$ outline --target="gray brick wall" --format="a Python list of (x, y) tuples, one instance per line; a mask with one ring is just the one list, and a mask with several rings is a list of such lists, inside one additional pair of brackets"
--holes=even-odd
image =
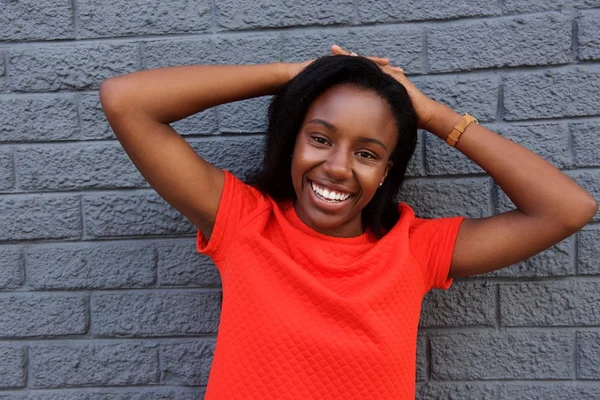
[[(151, 190), (119, 147), (98, 104), (98, 85), (105, 78), (147, 68), (197, 63), (251, 63), (305, 60), (325, 53), (334, 42), (360, 53), (391, 57), (425, 93), (463, 112), (470, 112), (495, 131), (535, 151), (578, 181), (600, 200), (600, 3), (596, 0), (430, 0), (350, 0), (289, 2), (233, 0), (159, 1), (24, 0), (0, 2), (0, 302), (0, 400), (202, 399), (212, 360), (221, 304), (221, 281), (212, 261), (195, 253), (193, 226)], [(434, 291), (425, 298), (417, 346), (417, 399), (599, 399), (600, 391), (600, 213), (588, 227), (545, 252), (503, 270), (460, 280), (448, 291)], [(479, 167), (428, 133), (422, 132), (402, 199), (412, 203), (420, 216), (435, 217), (454, 214), (481, 217), (513, 208), (512, 203)], [(265, 129), (268, 97), (220, 106), (173, 124), (204, 158), (243, 176), (260, 160), (261, 135)]]

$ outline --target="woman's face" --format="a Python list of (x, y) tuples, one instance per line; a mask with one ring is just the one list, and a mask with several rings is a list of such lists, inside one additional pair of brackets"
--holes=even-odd
[(291, 175), (297, 199), (295, 209), (298, 216), (306, 225), (323, 234), (339, 237), (351, 237), (360, 235), (363, 231), (361, 221), (361, 211), (370, 201), (383, 181), (391, 165), (389, 158), (397, 143), (397, 134), (394, 118), (387, 102), (372, 91), (345, 84), (332, 87), (322, 94), (312, 103), (298, 132), (292, 159)]

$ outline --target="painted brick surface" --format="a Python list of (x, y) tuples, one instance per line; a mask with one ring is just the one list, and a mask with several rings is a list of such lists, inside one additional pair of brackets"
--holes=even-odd
[[(578, 181), (600, 201), (600, 113), (600, 0), (433, 0), (429, 1), (387, 0), (283, 1), (214, 0), (134, 1), (82, 0), (0, 1), (0, 355), (0, 400), (202, 400), (213, 359), (223, 297), (220, 273), (211, 260), (195, 251), (196, 228), (150, 188), (120, 147), (101, 109), (97, 88), (104, 79), (143, 69), (189, 64), (298, 62), (328, 54), (334, 42), (363, 55), (389, 56), (392, 64), (402, 66), (415, 85), (434, 99), (476, 117), (484, 126), (534, 151)], [(448, 291), (434, 290), (424, 298), (417, 342), (417, 399), (545, 399), (600, 399), (599, 273), (600, 212), (590, 226), (540, 254), (501, 270), (455, 281)], [(430, 133), (420, 131), (418, 147), (409, 164), (406, 183), (398, 199), (409, 203), (420, 217), (465, 216), (482, 217), (514, 208), (510, 200), (477, 165)], [(171, 124), (203, 158), (245, 179), (260, 165), (270, 96), (217, 106)]]
[(598, 260), (598, 254), (600, 254), (600, 229), (587, 229), (577, 233), (578, 241), (578, 253), (577, 266), (579, 274), (600, 274), (600, 263)]
[[(53, 97), (45, 96), (36, 96), (31, 98), (5, 99), (0, 99), (0, 142), (9, 141), (14, 142), (41, 141), (68, 140), (78, 138), (79, 130), (76, 99), (70, 96)], [(48, 129), (49, 125), (53, 129)]]
[(417, 384), (417, 398), (423, 400), (451, 399), (472, 400), (497, 400), (496, 389), (492, 384), (473, 384), (467, 383), (454, 384), (434, 382), (433, 381), (423, 384)]
[(0, 40), (12, 40), (16, 41), (42, 39), (42, 40), (57, 39), (65, 39), (74, 37), (74, 28), (72, 24), (72, 2), (65, 0), (43, 0), (41, 1), (29, 0), (23, 1), (2, 1), (2, 7), (3, 11), (0, 14)]
[(600, 379), (600, 334), (597, 332), (579, 332), (577, 342), (578, 344), (577, 351), (579, 363), (578, 366), (578, 378), (583, 379), (589, 379), (596, 380)]
[[(491, 194), (491, 182), (485, 178), (456, 179), (451, 181), (445, 180), (427, 180), (419, 178), (406, 181), (399, 196), (400, 200), (412, 205), (417, 216), (423, 218), (433, 218), (445, 216), (465, 215), (471, 217), (481, 217), (489, 215)], [(441, 205), (439, 199), (445, 199)]]
[(572, 124), (569, 126), (573, 139), (573, 146), (574, 164), (578, 167), (600, 167), (600, 148), (597, 144), (600, 139), (600, 123), (594, 122), (596, 123), (584, 123)]
[(80, 201), (78, 197), (74, 196), (41, 195), (37, 196), (0, 196), (0, 241), (13, 240), (42, 239), (58, 239), (81, 238), (81, 230)]
[(597, 325), (600, 312), (600, 282), (568, 282), (536, 283), (523, 283), (503, 285), (500, 290), (500, 321), (503, 326), (574, 326)]
[(433, 380), (476, 380), (499, 379), (571, 379), (573, 372), (573, 352), (574, 340), (571, 333), (521, 332), (504, 332), (500, 333), (485, 331), (471, 333), (467, 332), (440, 334), (432, 335), (431, 339), (432, 363), (431, 368)]
[(233, 30), (310, 25), (327, 25), (349, 23), (354, 20), (354, 2), (350, 0), (334, 0), (330, 1), (316, 0), (310, 0), (299, 2), (274, 2), (267, 0), (252, 1), (248, 0), (215, 0), (214, 3), (216, 7), (215, 11), (217, 24), (224, 28)]
[(427, 294), (423, 302), (420, 324), (422, 328), (439, 327), (484, 326), (494, 326), (495, 322), (496, 296), (496, 286), (478, 283), (474, 284), (466, 282), (462, 282), (456, 281), (448, 291), (434, 290)]
[(220, 285), (221, 281), (218, 270), (210, 258), (206, 256), (198, 254), (196, 249), (195, 240), (186, 240), (175, 242), (166, 242), (157, 245), (158, 257), (157, 261), (158, 265), (158, 281), (161, 286), (213, 286)]
[(600, 386), (596, 383), (573, 382), (573, 383), (531, 384), (503, 385), (500, 391), (500, 399), (505, 400), (515, 399), (530, 400), (560, 400), (565, 399), (594, 400), (600, 398)]
[(31, 387), (36, 388), (47, 388), (89, 386), (101, 384), (113, 386), (122, 385), (140, 385), (158, 382), (158, 350), (156, 345), (123, 343), (117, 344), (77, 344), (55, 345), (36, 345), (31, 348)]
[[(526, 65), (547, 65), (568, 63), (570, 59), (571, 45), (571, 21), (567, 16), (559, 14), (544, 14), (539, 15), (506, 19), (477, 21), (468, 23), (460, 22), (449, 25), (438, 25), (428, 33), (428, 67), (431, 72), (438, 72), (495, 67), (510, 67)], [(540, 38), (538, 40), (527, 40), (532, 37)]]
[(0, 247), (0, 289), (10, 289), (19, 287), (23, 282), (23, 259), (21, 253), (21, 248), (15, 247), (6, 247)]
[(424, 34), (422, 29), (416, 28), (394, 26), (394, 27), (381, 27), (364, 29), (342, 30), (329, 30), (322, 32), (310, 32), (301, 34), (285, 35), (283, 45), (283, 61), (298, 62), (330, 54), (330, 48), (331, 44), (337, 44), (360, 54), (379, 56), (389, 58), (392, 65), (400, 65), (408, 74), (424, 72), (423, 56), (423, 44)]
[(198, 386), (207, 384), (215, 346), (213, 341), (198, 341), (192, 342), (173, 343), (165, 344), (160, 347), (161, 365), (161, 378), (164, 383), (171, 385)]
[(13, 165), (13, 150), (10, 148), (0, 148), (0, 190), (8, 190), (14, 188), (15, 184), (15, 179)]
[(92, 332), (95, 336), (108, 337), (143, 337), (183, 335), (195, 335), (216, 332), (219, 320), (221, 296), (220, 292), (210, 291), (187, 291), (171, 292), (157, 291), (153, 293), (133, 293), (103, 294), (93, 295), (91, 309), (95, 317), (93, 321)]
[(0, 364), (0, 388), (5, 389), (22, 387), (25, 385), (26, 375), (25, 369), (26, 361), (26, 357), (25, 348), (20, 346), (6, 346), (0, 345), (0, 358), (2, 361)]
[(149, 187), (147, 183), (131, 162), (118, 143), (109, 144), (72, 144), (57, 146), (32, 146), (16, 151), (16, 162), (20, 189), (30, 191), (69, 190), (73, 189), (77, 190), (91, 188), (110, 189), (132, 187)]
[(0, 308), (3, 312), (0, 316), (0, 338), (35, 337), (41, 336), (48, 337), (84, 334), (88, 329), (88, 316), (86, 304), (86, 296), (79, 294), (35, 294), (14, 292), (16, 293), (0, 293)]
[(149, 287), (155, 283), (155, 272), (156, 266), (154, 248), (148, 244), (140, 244), (124, 243), (122, 244), (83, 245), (53, 245), (31, 246), (25, 249), (26, 271), (29, 286), (38, 290), (57, 289), (104, 289)]
[(504, 102), (505, 120), (519, 120), (593, 115), (597, 114), (598, 106), (600, 99), (600, 69), (596, 66), (590, 67), (581, 67), (570, 70), (562, 70), (527, 73), (507, 76), (505, 80), (504, 93)]
[(209, 0), (190, 1), (184, 0), (171, 1), (167, 3), (156, 0), (152, 1), (140, 0), (122, 3), (108, 0), (93, 1), (89, 0), (82, 0), (78, 1), (77, 15), (79, 19), (79, 36), (84, 37), (121, 36), (159, 34), (189, 33), (206, 31), (212, 25)]
[(578, 29), (579, 59), (585, 60), (600, 59), (600, 34), (598, 33), (600, 30), (600, 13), (596, 11), (589, 12), (583, 12), (581, 17), (578, 21)]
[(132, 72), (139, 69), (139, 58), (137, 44), (133, 43), (113, 44), (98, 43), (90, 45), (78, 45), (42, 47), (28, 47), (21, 50), (12, 50), (9, 55), (11, 87), (14, 91), (21, 92), (97, 89), (101, 81), (107, 78)]
[(386, 0), (380, 1), (358, 0), (358, 10), (360, 22), (414, 21), (419, 20), (442, 19), (448, 19), (464, 17), (481, 17), (486, 16), (499, 15), (501, 12), (497, 2), (493, 0), (478, 0), (474, 1), (462, 0), (455, 1), (449, 0), (440, 0), (424, 2), (415, 2), (408, 0)]

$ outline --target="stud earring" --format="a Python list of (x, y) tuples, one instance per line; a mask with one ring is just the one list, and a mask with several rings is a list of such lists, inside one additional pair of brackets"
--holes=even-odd
[(384, 182), (380, 182), (379, 186), (381, 187), (383, 183)]

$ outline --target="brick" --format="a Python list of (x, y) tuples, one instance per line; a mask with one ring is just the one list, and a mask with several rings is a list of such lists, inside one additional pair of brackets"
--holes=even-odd
[[(264, 149), (263, 144), (264, 140), (264, 136), (250, 136), (246, 137), (209, 138), (205, 140), (195, 140), (190, 142), (193, 148), (208, 162), (222, 169), (230, 171), (243, 180), (250, 175), (252, 171), (259, 168), (263, 159), (263, 155)], [(244, 160), (243, 164), (239, 160)]]
[(479, 332), (465, 332), (430, 335), (432, 354), (432, 380), (476, 380), (499, 379), (571, 379), (574, 367), (573, 352), (574, 341), (571, 333), (541, 332), (500, 332), (483, 331)]
[(116, 138), (110, 126), (102, 109), (98, 93), (94, 91), (94, 93), (80, 95), (81, 111), (81, 137), (85, 139), (112, 139)]
[(577, 167), (600, 167), (600, 148), (597, 144), (600, 140), (600, 123), (596, 122), (592, 123), (569, 124), (569, 126), (573, 139), (573, 147), (574, 165)]
[(21, 254), (21, 248), (2, 246), (0, 249), (0, 289), (9, 289), (16, 288), (22, 285), (23, 281), (23, 270), (24, 272), (23, 260)]
[(417, 350), (416, 373), (416, 381), (426, 381), (428, 378), (428, 374), (427, 367), (428, 369), (427, 350), (427, 338), (426, 334), (418, 334), (417, 339)]
[(150, 387), (145, 389), (107, 388), (77, 389), (65, 389), (45, 391), (39, 390), (27, 392), (21, 391), (12, 391), (0, 392), (0, 400), (196, 400), (204, 398), (205, 389), (201, 388), (197, 389), (188, 388), (176, 389), (159, 389), (155, 387)]
[(71, 143), (69, 144), (55, 145), (31, 146), (20, 148), (16, 151), (16, 167), (18, 175), (19, 188), (30, 191), (57, 190), (63, 189), (74, 190), (96, 188), (108, 189), (134, 187), (149, 187), (147, 183), (118, 143), (103, 144)]
[(408, 73), (424, 72), (423, 55), (423, 31), (419, 29), (393, 26), (391, 27), (365, 28), (355, 28), (343, 30), (332, 30), (285, 35), (283, 46), (283, 61), (290, 62), (300, 62), (331, 54), (330, 48), (331, 44), (337, 44), (361, 55), (387, 57), (392, 65), (399, 65)]
[(187, 290), (178, 292), (164, 291), (158, 291), (150, 293), (131, 293), (97, 294), (92, 297), (92, 314), (94, 315), (92, 331), (95, 336), (106, 337), (146, 337), (194, 335), (216, 332), (219, 324), (221, 293), (216, 291), (195, 291)]
[(450, 0), (440, 0), (424, 2), (416, 2), (408, 0), (386, 0), (380, 1), (358, 0), (358, 10), (360, 22), (416, 21), (414, 20), (449, 19), (467, 17), (487, 16), (498, 15), (501, 13), (497, 1), (491, 0), (479, 0), (475, 1), (463, 0), (454, 1)]
[(310, 0), (299, 2), (274, 2), (266, 0), (215, 0), (215, 7), (216, 21), (219, 26), (232, 30), (297, 26), (347, 24), (354, 21), (354, 0), (334, 0), (330, 1)]
[(117, 44), (98, 43), (94, 44), (42, 47), (29, 47), (18, 50), (11, 50), (9, 55), (10, 71), (10, 84), (12, 89), (19, 92), (97, 89), (102, 81), (110, 77), (130, 73), (139, 69), (138, 45), (133, 43)]
[(457, 399), (466, 400), (497, 400), (495, 386), (490, 384), (460, 383), (442, 383), (430, 381), (422, 384), (417, 384), (416, 391), (416, 399), (421, 400)]
[(485, 275), (491, 277), (505, 277), (512, 278), (535, 277), (560, 276), (571, 276), (576, 274), (574, 259), (575, 249), (575, 237), (571, 236), (552, 247), (533, 256), (528, 259), (517, 263), (505, 268), (491, 272)]
[(507, 400), (511, 399), (528, 400), (562, 400), (566, 399), (589, 400), (597, 400), (600, 396), (600, 386), (596, 383), (581, 382), (559, 383), (544, 383), (538, 384), (534, 383), (526, 384), (503, 384), (500, 388), (500, 399)]
[(217, 134), (218, 132), (217, 108), (211, 108), (171, 124), (172, 127), (181, 135)]
[(574, 116), (596, 115), (600, 101), (600, 71), (596, 66), (589, 68), (581, 67), (570, 70), (550, 70), (543, 72), (520, 73), (506, 76), (504, 83), (504, 119), (509, 120), (523, 120), (545, 118), (556, 118)]
[(571, 164), (569, 149), (569, 135), (566, 126), (559, 124), (537, 124), (533, 125), (502, 125), (498, 127), (498, 133), (507, 138), (525, 147), (539, 155), (559, 169), (568, 168)]
[(581, 60), (589, 60), (600, 59), (600, 35), (597, 33), (600, 32), (600, 12), (596, 10), (597, 11), (583, 12), (577, 23), (578, 25), (578, 58)]
[(206, 386), (214, 355), (215, 343), (211, 341), (197, 341), (193, 342), (185, 342), (164, 344), (160, 346), (161, 368), (161, 383), (169, 385), (200, 386)]
[[(582, 170), (580, 171), (569, 171), (568, 175), (573, 179), (587, 191), (600, 203), (600, 185), (597, 183), (600, 182), (600, 171), (588, 170)], [(593, 219), (595, 221), (600, 221), (600, 208), (596, 213)]]
[(20, 346), (16, 347), (10, 346), (0, 345), (0, 358), (2, 361), (0, 364), (0, 388), (4, 389), (24, 387), (26, 379), (26, 373), (25, 369), (26, 363), (26, 357), (25, 348)]
[(504, 0), (504, 13), (524, 13), (537, 12), (575, 8), (591, 8), (600, 6), (600, 0), (561, 0), (539, 1)]
[(67, 335), (76, 335), (86, 333), (88, 316), (86, 309), (86, 297), (78, 294), (53, 294), (55, 295), (20, 293), (5, 293), (0, 296), (0, 309), (4, 310), (0, 316), (0, 337), (6, 338), (29, 337), (51, 337)]
[(44, 40), (73, 38), (74, 34), (72, 20), (72, 3), (67, 0), (46, 0), (40, 1), (26, 0), (24, 1), (6, 1), (2, 2), (3, 11), (0, 15), (0, 40), (12, 40), (16, 41), (41, 39)]
[(209, 257), (198, 254), (196, 249), (195, 240), (185, 240), (187, 241), (175, 242), (170, 241), (157, 244), (158, 258), (158, 280), (161, 286), (216, 286), (221, 284), (219, 273), (216, 267)]
[(219, 124), (221, 132), (234, 133), (246, 132), (261, 133), (267, 131), (267, 119), (268, 107), (271, 101), (271, 96), (263, 97), (230, 103), (219, 106)]
[(424, 328), (437, 327), (487, 326), (494, 326), (495, 322), (496, 292), (496, 285), (484, 283), (473, 283), (457, 281), (446, 291), (431, 291), (425, 297), (423, 302), (420, 323), (420, 327)]
[(153, 246), (146, 244), (141, 245), (136, 243), (116, 244), (53, 245), (29, 246), (25, 251), (28, 285), (36, 290), (59, 289), (104, 289), (119, 288), (148, 287), (154, 284), (155, 254)]
[(13, 152), (12, 148), (0, 147), (0, 190), (8, 190), (14, 188), (15, 184), (15, 178), (13, 166)]
[(568, 281), (558, 281), (560, 282), (505, 284), (500, 287), (500, 318), (502, 326), (570, 326), (597, 325), (600, 312), (600, 283), (596, 282)]
[(77, 8), (77, 15), (79, 19), (79, 37), (110, 37), (130, 35), (166, 34), (183, 33), (190, 33), (206, 31), (212, 26), (212, 18), (210, 10), (210, 0), (204, 0), (191, 2), (184, 0), (176, 0), (166, 3), (156, 0), (151, 1), (141, 0), (129, 2), (116, 2), (109, 0), (92, 1), (88, 0), (79, 0)]
[(461, 21), (454, 24), (435, 25), (430, 29), (427, 40), (428, 49), (429, 70), (433, 72), (457, 71), (496, 67), (512, 67), (529, 65), (567, 64), (571, 58), (571, 20), (565, 15), (552, 13), (539, 15), (468, 22)]
[(155, 68), (178, 65), (203, 64), (252, 64), (276, 62), (280, 60), (281, 52), (281, 36), (274, 34), (249, 34), (241, 37), (237, 36), (217, 36), (195, 40), (164, 40), (143, 42), (144, 64), (145, 68)]
[(436, 176), (443, 175), (466, 174), (485, 174), (484, 170), (462, 153), (456, 149), (449, 146), (445, 141), (430, 133), (424, 134), (425, 142), (425, 167), (428, 175)]
[(426, 135), (429, 135), (423, 130), (418, 130), (417, 137), (417, 144), (414, 152), (408, 164), (405, 176), (410, 177), (417, 177), (426, 175), (424, 162), (423, 152), (422, 148), (426, 145), (424, 144)]
[(82, 232), (81, 225), (79, 196), (55, 196), (37, 195), (35, 196), (0, 196), (0, 240), (56, 239), (71, 238), (80, 238)]
[(460, 113), (469, 113), (473, 115), (481, 122), (488, 122), (496, 120), (499, 92), (500, 78), (495, 75), (488, 75), (466, 76), (465, 75), (453, 76), (443, 75), (445, 76), (434, 76), (414, 78), (413, 81), (421, 91), (435, 100), (447, 105)]
[(600, 379), (600, 332), (578, 332), (577, 345), (578, 374), (577, 379), (591, 379), (596, 380)]
[(416, 178), (406, 181), (399, 195), (399, 200), (408, 203), (420, 218), (435, 218), (445, 216), (451, 216), (462, 215), (474, 218), (484, 217), (490, 214), (489, 208), (491, 184), (489, 178), (472, 178), (448, 180), (437, 180)]
[(195, 233), (195, 229), (191, 222), (154, 192), (149, 192), (140, 194), (119, 194), (83, 195), (83, 208), (84, 218), (86, 222), (85, 231), (86, 236), (97, 237), (141, 236), (154, 235), (179, 235)]
[(86, 343), (82, 344), (71, 344), (33, 345), (30, 350), (30, 359), (31, 367), (30, 385), (34, 388), (52, 388), (103, 385), (109, 386), (124, 385), (140, 385), (158, 382), (158, 358), (156, 345), (146, 344), (113, 343), (107, 344)]
[(76, 99), (70, 96), (66, 97), (59, 97), (38, 96), (31, 98), (7, 99), (0, 99), (0, 137), (0, 141), (48, 141), (77, 139), (79, 134)]
[(600, 254), (600, 229), (587, 229), (579, 232), (577, 234), (578, 251), (577, 270), (579, 274), (591, 274), (593, 275), (600, 274), (600, 263), (598, 260), (598, 254)]

